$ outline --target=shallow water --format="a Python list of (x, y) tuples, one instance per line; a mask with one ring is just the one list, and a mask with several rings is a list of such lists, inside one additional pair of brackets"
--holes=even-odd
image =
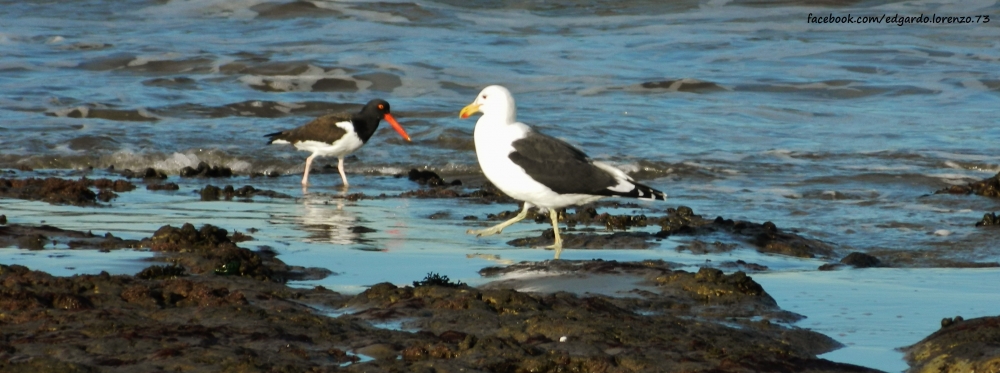
[[(452, 200), (387, 199), (337, 203), (337, 175), (315, 174), (310, 197), (293, 201), (257, 199), (253, 203), (200, 201), (191, 191), (209, 184), (249, 184), (301, 196), (297, 184), (306, 154), (266, 144), (262, 135), (299, 125), (328, 111), (352, 110), (373, 97), (385, 98), (414, 141), (407, 144), (386, 127), (346, 163), (354, 192), (397, 194), (416, 185), (390, 176), (414, 168), (432, 169), (449, 179), (478, 173), (472, 142), (473, 120), (459, 120), (456, 113), (485, 85), (503, 83), (514, 93), (522, 121), (583, 147), (592, 157), (612, 163), (669, 194), (672, 200), (650, 209), (687, 205), (700, 214), (774, 224), (833, 244), (840, 251), (930, 253), (954, 261), (995, 262), (1000, 260), (1000, 235), (973, 225), (985, 213), (1000, 210), (999, 200), (973, 196), (931, 195), (937, 189), (988, 177), (1000, 171), (995, 132), (1000, 91), (1000, 5), (995, 2), (745, 1), (513, 2), (406, 1), (402, 2), (90, 1), (68, 4), (40, 1), (4, 2), (0, 25), (0, 169), (33, 168), (19, 176), (73, 176), (86, 168), (163, 169), (183, 185), (180, 192), (123, 192), (112, 208), (78, 208), (0, 199), (0, 209), (12, 222), (49, 224), (140, 239), (164, 224), (212, 223), (231, 230), (261, 229), (250, 246), (272, 246), (289, 264), (323, 264), (338, 275), (310, 283), (352, 292), (382, 280), (405, 284), (433, 271), (474, 283), (479, 268), (508, 261), (548, 259), (551, 252), (507, 247), (505, 241), (537, 232), (545, 226), (524, 223), (510, 228), (499, 238), (472, 238), (463, 233), (473, 224), (461, 217), (514, 209)], [(770, 265), (763, 285), (787, 308), (801, 303), (780, 291), (787, 278), (813, 278), (818, 261), (763, 256), (747, 249), (711, 257), (677, 252), (672, 238), (650, 251), (566, 251), (566, 259), (662, 259), (696, 265), (707, 260), (742, 260)], [(995, 15), (993, 22), (973, 24), (807, 24), (806, 14)], [(67, 260), (2, 248), (0, 258), (54, 271), (99, 271), (103, 264), (77, 252)], [(972, 284), (997, 278), (988, 270), (913, 270), (970, 277), (947, 287), (957, 306), (927, 318), (952, 317), (981, 296)], [(230, 167), (241, 176), (234, 181), (177, 180), (179, 169), (202, 162)], [(898, 353), (865, 353), (851, 347), (829, 355), (836, 359), (900, 371)], [(830, 323), (819, 306), (790, 310), (810, 316), (799, 326), (814, 327), (844, 342), (853, 335)], [(901, 323), (906, 340), (878, 339), (883, 350), (908, 344), (930, 324)], [(107, 271), (129, 273), (121, 264), (146, 254), (117, 252)], [(858, 281), (880, 277), (889, 270), (839, 271), (826, 276), (857, 276)], [(896, 289), (876, 282), (861, 292), (874, 297)], [(929, 300), (893, 295), (902, 307), (915, 307)], [(278, 178), (244, 178), (255, 171), (287, 174)], [(829, 298), (850, 307), (854, 295)], [(377, 231), (358, 235), (349, 228), (360, 225)], [(448, 211), (446, 219), (430, 220), (428, 215)]]

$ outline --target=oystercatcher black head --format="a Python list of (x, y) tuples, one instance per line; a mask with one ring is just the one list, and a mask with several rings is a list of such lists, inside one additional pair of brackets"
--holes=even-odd
[(391, 113), (390, 105), (387, 101), (380, 99), (373, 99), (364, 106), (359, 113), (352, 117), (352, 122), (359, 137), (366, 143), (374, 133), (379, 125), (381, 119), (385, 119), (393, 128), (398, 133), (407, 141), (411, 141), (411, 139), (405, 131), (397, 122)]

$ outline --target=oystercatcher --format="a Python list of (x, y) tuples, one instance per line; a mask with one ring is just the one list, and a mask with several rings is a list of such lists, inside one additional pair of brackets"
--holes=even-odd
[(382, 99), (375, 99), (368, 102), (359, 112), (354, 114), (346, 113), (328, 114), (315, 119), (302, 126), (292, 129), (265, 135), (270, 138), (268, 144), (292, 144), (297, 150), (312, 152), (312, 155), (307, 158), (302, 183), (303, 187), (307, 186), (309, 173), (312, 161), (318, 156), (336, 156), (338, 160), (338, 169), (343, 181), (344, 188), (349, 186), (344, 170), (344, 157), (366, 144), (378, 127), (383, 117), (406, 141), (411, 141), (409, 136), (390, 113), (390, 104)]

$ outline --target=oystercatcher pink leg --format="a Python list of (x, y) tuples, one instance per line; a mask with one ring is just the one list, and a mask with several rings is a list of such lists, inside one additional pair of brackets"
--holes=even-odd
[(338, 163), (338, 168), (341, 178), (342, 176), (343, 185), (346, 189), (349, 185), (344, 169), (344, 159), (342, 156), (337, 158), (339, 159)]
[(306, 161), (305, 168), (303, 176), (301, 183), (304, 188), (308, 185), (308, 178), (311, 167), (311, 164), (313, 160), (317, 155), (318, 154), (314, 154), (310, 156), (309, 156)]

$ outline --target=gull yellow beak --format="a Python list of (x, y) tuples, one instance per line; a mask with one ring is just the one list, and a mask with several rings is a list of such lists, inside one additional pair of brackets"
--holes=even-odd
[(460, 111), (459, 116), (462, 119), (466, 119), (471, 115), (479, 112), (480, 104), (473, 103), (466, 106)]

